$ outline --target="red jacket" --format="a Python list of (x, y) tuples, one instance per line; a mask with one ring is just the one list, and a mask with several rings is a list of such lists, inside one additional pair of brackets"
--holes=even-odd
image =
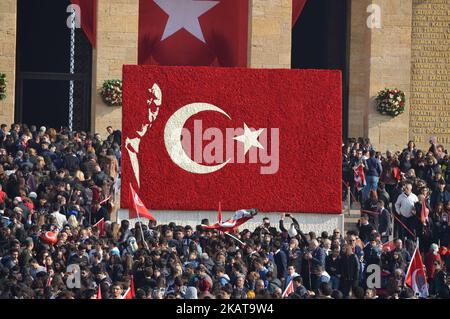
[(436, 270), (435, 262), (438, 261), (442, 264), (442, 261), (440, 256), (441, 255), (437, 254), (436, 255), (431, 251), (427, 253), (425, 257), (425, 265), (428, 279), (429, 278), (434, 278), (435, 268)]

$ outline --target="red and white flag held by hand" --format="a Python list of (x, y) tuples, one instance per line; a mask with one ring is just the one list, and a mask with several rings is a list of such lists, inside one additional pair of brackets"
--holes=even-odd
[(364, 168), (362, 164), (361, 164), (352, 170), (354, 170), (354, 175), (355, 185), (358, 191), (359, 191), (364, 188), (365, 184), (366, 186), (366, 181), (364, 172)]
[(124, 294), (123, 293), (122, 299), (134, 299), (135, 295), (134, 283), (134, 279), (132, 275), (131, 279), (130, 286)]
[(101, 288), (101, 287), (99, 284), (98, 287), (97, 292), (96, 299), (102, 299)]
[(99, 230), (99, 235), (100, 237), (104, 237), (105, 235), (105, 229), (104, 231), (105, 221), (103, 217), (102, 219), (100, 219), (97, 223), (93, 225), (93, 227), (97, 227)]
[(130, 185), (130, 194), (131, 198), (130, 201), (131, 205), (129, 213), (129, 218), (131, 219), (143, 217), (144, 218), (155, 221), (156, 219), (152, 216), (139, 197), (133, 188), (131, 184)]
[(422, 207), (420, 216), (420, 220), (423, 225), (424, 225), (428, 222), (429, 210), (426, 205), (426, 200), (427, 199), (423, 198), (422, 203)]
[(402, 180), (401, 179), (401, 171), (399, 167), (395, 167), (393, 168), (393, 172), (394, 178), (398, 181)]
[(385, 251), (390, 252), (388, 251), (393, 251), (396, 247), (395, 248), (395, 244), (394, 240), (386, 242), (382, 246), (382, 250)]
[(292, 293), (294, 292), (293, 280), (292, 278), (284, 291), (282, 295), (282, 298), (286, 298), (287, 297)]
[(424, 266), (421, 255), (419, 249), (419, 245), (417, 245), (414, 254), (407, 271), (406, 275), (405, 284), (412, 288), (415, 293), (422, 298), (426, 298), (429, 296), (428, 285), (425, 271)]

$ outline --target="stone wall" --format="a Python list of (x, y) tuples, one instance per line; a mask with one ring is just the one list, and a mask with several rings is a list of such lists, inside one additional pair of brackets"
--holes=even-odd
[[(300, 228), (305, 234), (312, 231), (319, 235), (326, 230), (330, 235), (336, 227), (344, 233), (344, 214), (312, 214), (290, 213), (299, 222)], [(151, 212), (159, 224), (167, 224), (171, 222), (184, 226), (189, 225), (193, 227), (198, 224), (202, 219), (207, 218), (211, 224), (217, 223), (217, 211), (158, 211), (152, 210)], [(270, 212), (268, 213), (260, 212), (255, 218), (250, 220), (239, 228), (240, 231), (247, 229), (253, 231), (256, 227), (260, 226), (264, 217), (269, 218), (271, 225), (278, 228), (281, 212)], [(119, 209), (116, 217), (119, 224), (121, 220), (128, 219), (129, 215), (128, 209)], [(234, 212), (223, 211), (222, 215), (223, 221), (234, 216)], [(291, 219), (285, 218), (285, 227), (290, 229)], [(134, 225), (139, 219), (130, 219), (130, 225)], [(142, 222), (146, 223), (145, 218)]]
[(5, 73), (7, 78), (7, 98), (0, 102), (0, 122), (9, 125), (13, 123), (14, 119), (15, 87), (16, 59), (16, 10), (17, 12), (16, 0), (1, 0), (0, 9), (0, 73)]
[[(372, 29), (372, 42), (370, 64), (370, 81), (368, 117), (368, 136), (376, 147), (381, 151), (402, 149), (406, 145), (409, 138), (409, 111), (411, 56), (411, 40), (412, 6), (411, 0), (377, 0), (373, 2), (380, 5), (381, 9), (382, 25), (382, 29)], [(373, 99), (379, 91), (386, 87), (397, 88), (404, 91), (407, 97), (406, 110), (403, 114), (395, 118), (379, 114), (376, 110)]]
[(372, 0), (352, 0), (351, 5), (351, 18), (350, 22), (351, 26), (350, 42), (349, 93), (349, 127), (348, 135), (351, 137), (357, 137), (364, 136), (367, 131), (367, 114), (369, 91), (370, 75), (371, 31), (367, 26), (367, 19), (368, 15), (366, 12), (367, 7), (371, 4)]
[(248, 66), (254, 68), (291, 68), (291, 56), (292, 4), (292, 0), (250, 0), (249, 38), (249, 47)]
[(109, 107), (104, 104), (99, 94), (102, 85), (105, 80), (112, 79), (122, 79), (122, 66), (125, 64), (137, 64), (138, 26), (138, 22), (139, 0), (98, 0), (97, 19), (97, 45), (94, 51), (93, 66), (93, 90), (91, 120), (92, 126), (92, 130), (106, 136), (106, 126), (111, 125), (115, 128), (121, 129), (122, 107)]
[(450, 142), (450, 0), (431, 0), (427, 1), (413, 0), (412, 50), (411, 100), (410, 136), (420, 148), (427, 149), (429, 139), (432, 135), (437, 137), (437, 142), (449, 146)]
[[(350, 67), (350, 120), (349, 124), (350, 134), (368, 136), (376, 148), (384, 153), (387, 149), (396, 150), (404, 147), (409, 137), (409, 102), (410, 92), (412, 4), (410, 0), (374, 0), (370, 1), (352, 0), (351, 54)], [(408, 98), (405, 113), (395, 118), (381, 115), (377, 112), (374, 103), (374, 98), (378, 92), (386, 87), (396, 87), (404, 92)], [(381, 28), (368, 28), (366, 21), (369, 16), (367, 9), (368, 4), (377, 4), (381, 10)]]

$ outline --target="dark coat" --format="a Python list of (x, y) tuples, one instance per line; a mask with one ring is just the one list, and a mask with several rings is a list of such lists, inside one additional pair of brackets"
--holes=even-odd
[(355, 254), (348, 256), (344, 254), (344, 255), (341, 256), (341, 273), (342, 277), (340, 277), (344, 280), (353, 281), (357, 281), (359, 280), (360, 268), (360, 264)]
[(378, 213), (380, 213), (379, 218), (379, 228), (378, 230), (380, 234), (385, 233), (387, 234), (384, 236), (390, 236), (391, 232), (391, 230), (392, 220), (390, 212), (385, 208), (384, 208)]
[(281, 279), (285, 277), (287, 273), (287, 257), (286, 253), (282, 250), (280, 248), (279, 252), (274, 255), (274, 261), (276, 265), (277, 271), (277, 278), (281, 280)]

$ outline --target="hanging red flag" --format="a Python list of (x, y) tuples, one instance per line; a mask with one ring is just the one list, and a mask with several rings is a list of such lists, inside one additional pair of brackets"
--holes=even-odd
[(201, 0), (140, 0), (139, 15), (139, 27), (138, 58), (139, 64), (176, 65), (207, 66), (225, 66), (229, 67), (242, 66), (247, 66), (248, 1), (236, 0), (217, 1)]
[(419, 245), (417, 245), (414, 254), (407, 271), (406, 275), (405, 284), (412, 288), (413, 290), (419, 297), (426, 298), (429, 296), (427, 279), (423, 264), (421, 255), (419, 249)]
[(71, 0), (72, 4), (78, 5), (80, 7), (81, 25), (82, 28), (93, 48), (97, 47), (96, 46), (96, 30), (97, 12), (96, 14), (97, 6), (97, 0)]
[(292, 26), (294, 26), (302, 12), (307, 1), (308, 0), (292, 0)]
[(130, 219), (139, 218), (141, 217), (149, 219), (155, 221), (155, 219), (150, 213), (141, 200), (133, 188), (130, 183), (130, 203), (132, 204), (129, 211), (129, 217)]

